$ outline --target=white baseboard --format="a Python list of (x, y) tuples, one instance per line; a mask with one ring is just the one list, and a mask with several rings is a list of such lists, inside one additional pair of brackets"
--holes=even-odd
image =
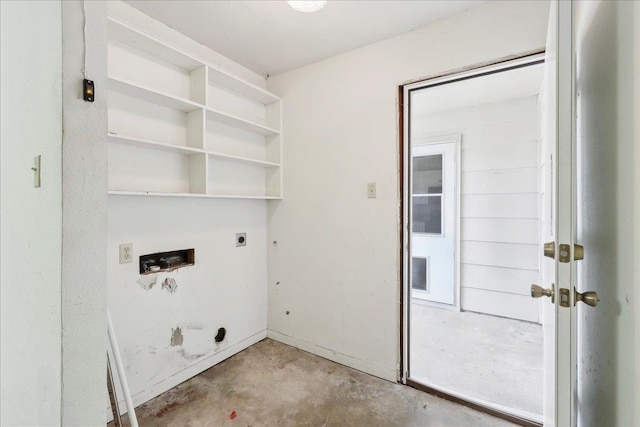
[[(163, 380), (133, 395), (132, 398), (134, 408), (154, 398), (187, 380), (195, 376), (241, 351), (259, 342), (267, 337), (267, 331), (263, 330), (251, 336), (216, 353), (211, 354), (199, 360), (195, 363)], [(123, 398), (119, 402), (119, 407), (122, 415), (126, 413), (126, 406)], [(107, 408), (108, 414), (107, 422), (113, 421), (113, 416), (109, 407)]]
[(383, 366), (356, 358), (303, 340), (269, 329), (267, 331), (267, 337), (274, 340), (297, 348), (335, 362), (394, 383), (397, 382), (398, 374), (394, 366), (390, 367)]

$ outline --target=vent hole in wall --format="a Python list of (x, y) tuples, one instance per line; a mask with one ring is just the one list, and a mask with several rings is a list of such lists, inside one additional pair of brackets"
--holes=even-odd
[(215, 342), (217, 342), (218, 343), (223, 341), (226, 335), (226, 329), (224, 328), (219, 328), (218, 331), (217, 335), (215, 337)]

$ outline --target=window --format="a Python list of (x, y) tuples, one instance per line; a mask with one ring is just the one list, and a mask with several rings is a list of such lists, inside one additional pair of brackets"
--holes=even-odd
[(416, 290), (427, 291), (427, 258), (412, 257), (412, 289)]
[(443, 154), (437, 154), (435, 155), (420, 156), (413, 158), (412, 195), (412, 216), (413, 222), (412, 231), (416, 233), (442, 234), (442, 198)]

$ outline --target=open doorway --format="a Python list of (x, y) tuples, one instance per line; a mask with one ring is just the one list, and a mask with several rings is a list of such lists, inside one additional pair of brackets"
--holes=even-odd
[(409, 384), (450, 396), (507, 416), (537, 424), (543, 420), (543, 338), (540, 303), (530, 297), (530, 287), (540, 277), (540, 201), (544, 193), (541, 183), (540, 132), (541, 103), (539, 98), (544, 76), (544, 56), (540, 54), (481, 68), (473, 71), (412, 84), (404, 87), (404, 230), (408, 230), (405, 240), (409, 248), (403, 259), (404, 273), (405, 351), (405, 378)]

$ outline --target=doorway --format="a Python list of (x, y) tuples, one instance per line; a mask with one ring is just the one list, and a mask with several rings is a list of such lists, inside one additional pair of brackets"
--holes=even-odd
[(539, 99), (544, 73), (544, 55), (538, 54), (463, 73), (416, 83), (404, 87), (404, 213), (405, 245), (409, 248), (404, 260), (404, 377), (408, 384), (459, 400), (525, 424), (536, 425), (542, 422), (543, 341), (540, 302), (530, 298), (530, 285), (538, 282), (540, 274), (540, 246), (542, 179), (540, 132), (541, 103)]

